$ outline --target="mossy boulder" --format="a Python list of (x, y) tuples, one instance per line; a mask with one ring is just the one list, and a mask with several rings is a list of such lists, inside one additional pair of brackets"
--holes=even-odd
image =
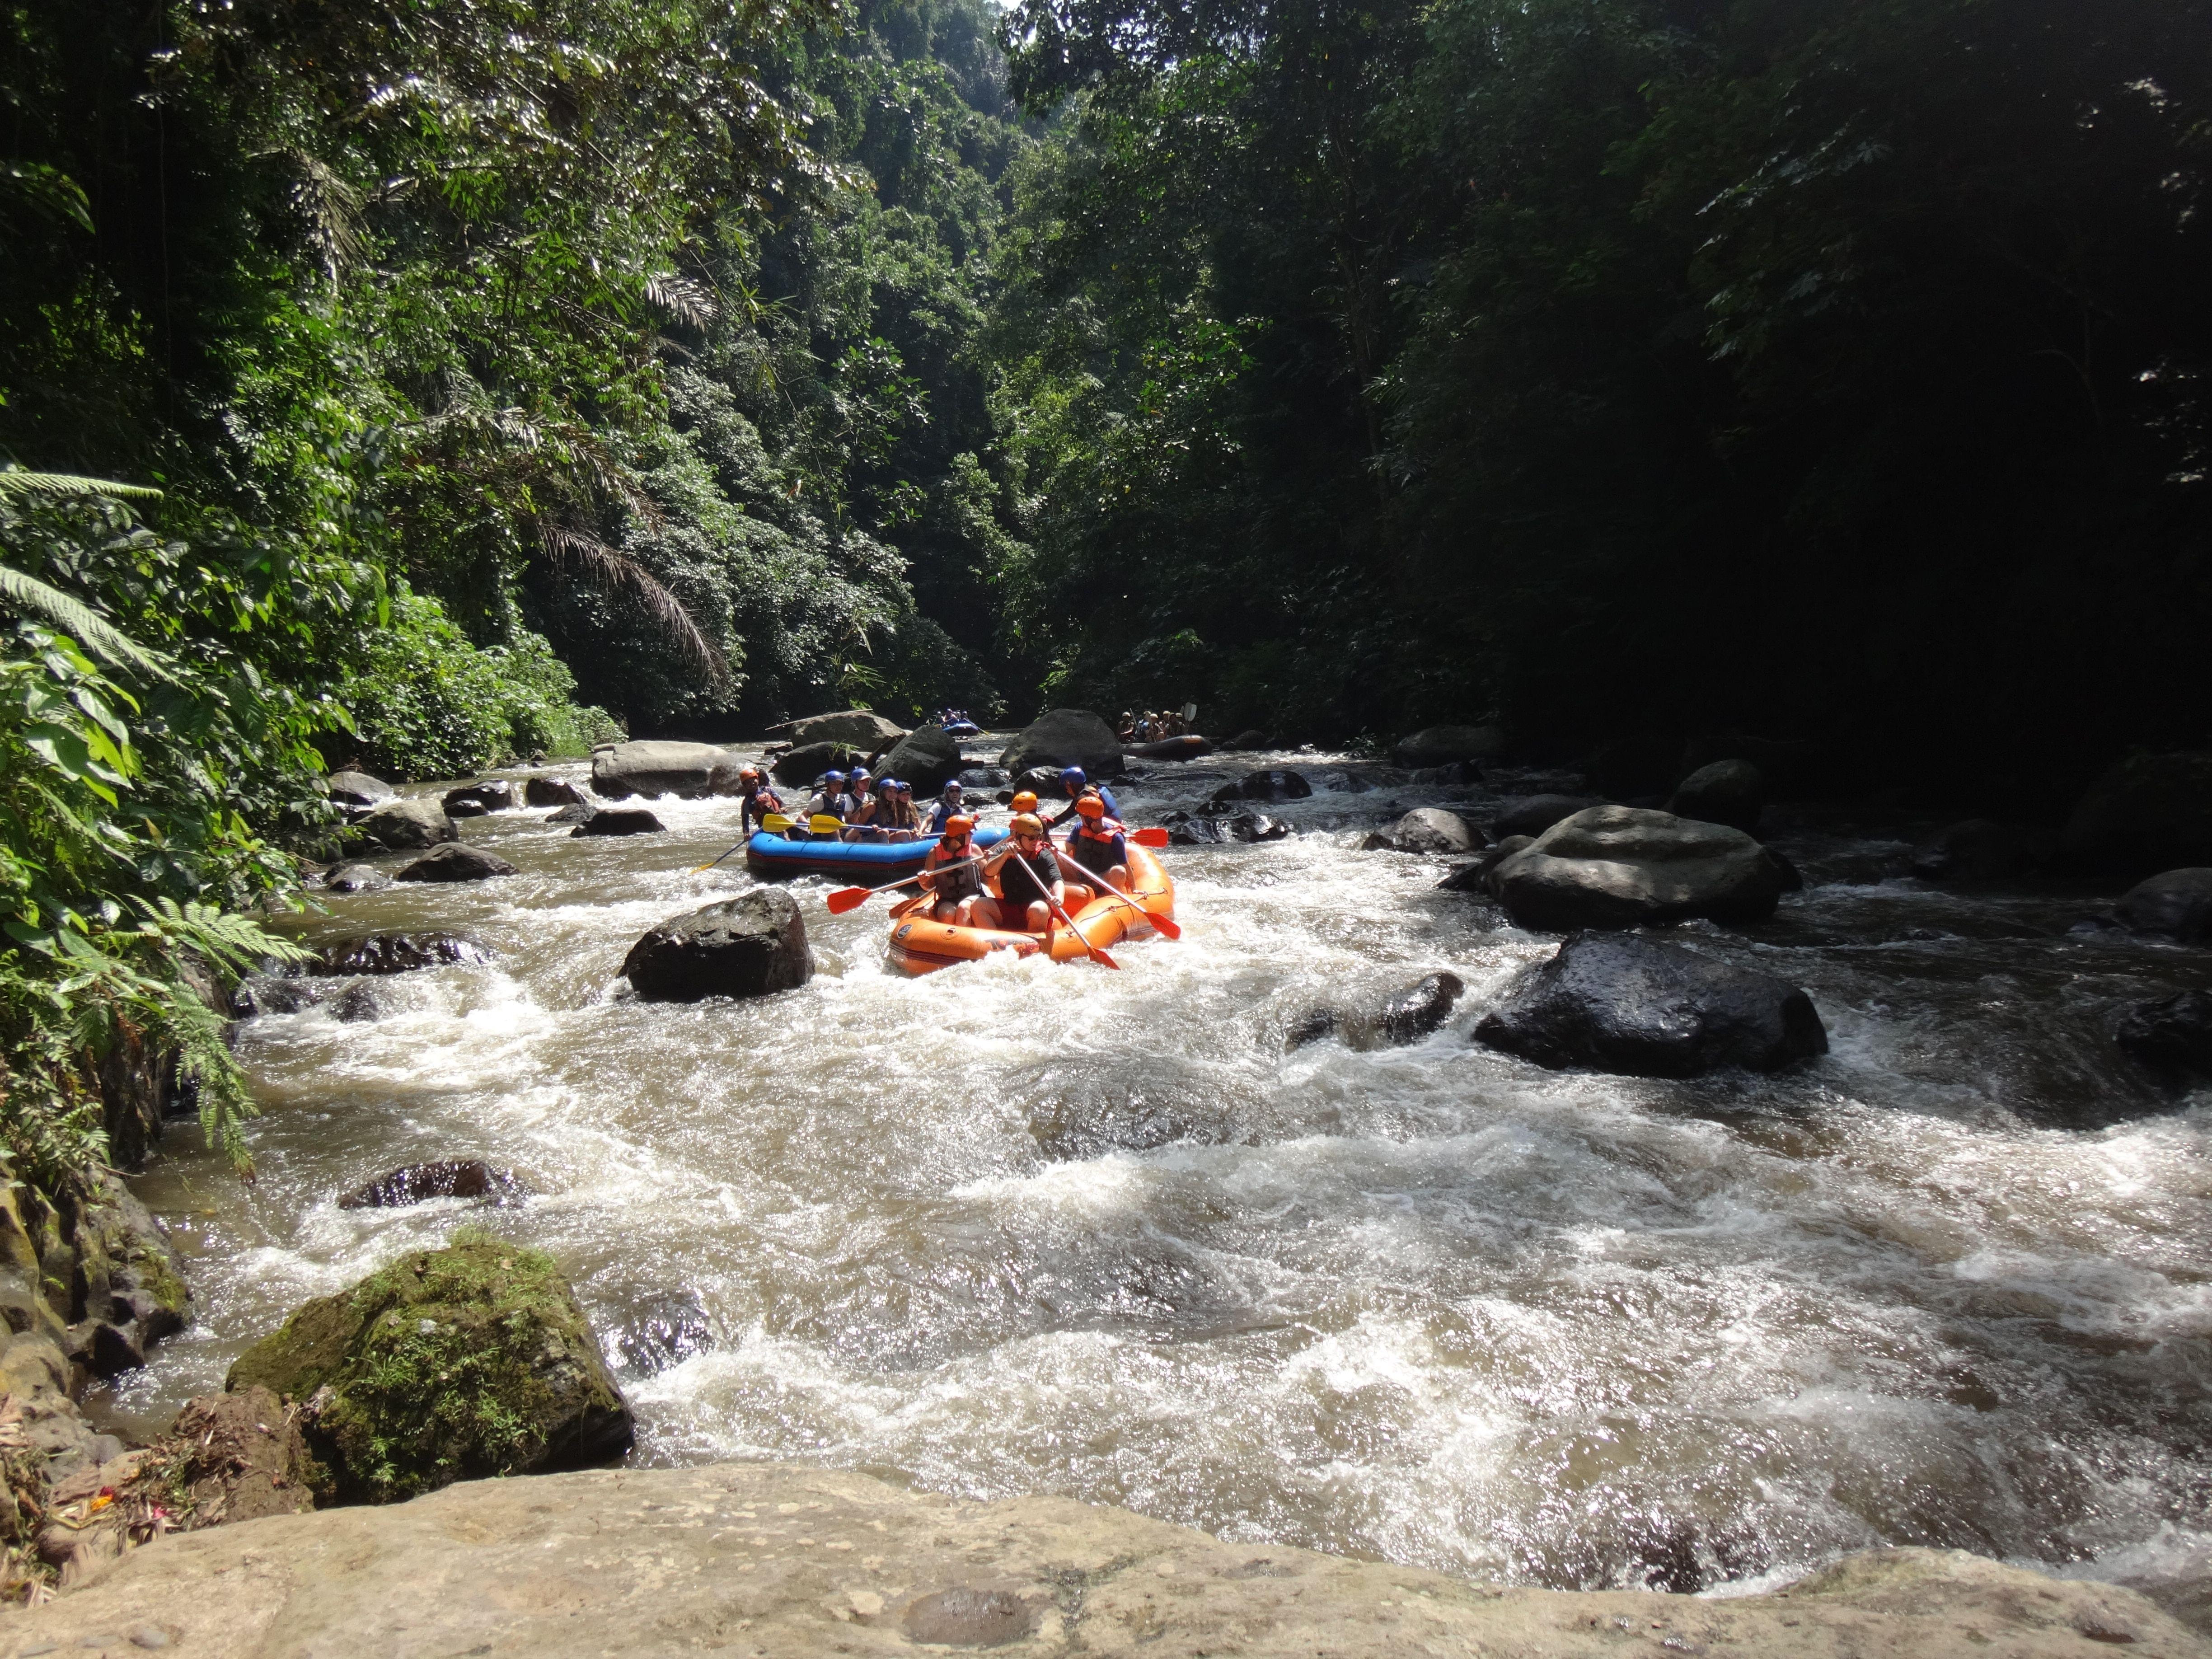
[(278, 1330), (240, 1355), (225, 1381), (231, 1391), (259, 1385), (304, 1403), (309, 1446), (331, 1474), (326, 1498), (340, 1502), (397, 1502), (461, 1480), (580, 1468), (620, 1455), (632, 1443), (632, 1416), (569, 1286), (549, 1256), (473, 1230), (459, 1233), (447, 1249), (410, 1254), (346, 1291), (305, 1304)]

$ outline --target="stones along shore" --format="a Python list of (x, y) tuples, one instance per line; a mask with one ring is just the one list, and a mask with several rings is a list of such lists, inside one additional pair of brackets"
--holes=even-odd
[(1559, 1592), (1485, 1586), (1413, 1569), (1266, 1545), (1237, 1544), (1111, 1508), (1042, 1497), (981, 1504), (905, 1491), (858, 1474), (775, 1464), (726, 1464), (681, 1469), (600, 1471), (464, 1483), (406, 1504), (271, 1517), (162, 1540), (123, 1558), (83, 1587), (40, 1608), (0, 1615), (0, 1655), (174, 1652), (210, 1659), (312, 1653), (318, 1659), (460, 1655), (569, 1656), (722, 1652), (750, 1658), (982, 1650), (1010, 1656), (1329, 1656), (1492, 1655), (1539, 1659), (1654, 1653), (1801, 1659), (1976, 1654), (2063, 1659), (2120, 1647), (2144, 1659), (2205, 1659), (2212, 1647), (2134, 1592), (2106, 1584), (2062, 1581), (1956, 1551), (1872, 1550), (1775, 1593), (1719, 1600), (1632, 1592)]

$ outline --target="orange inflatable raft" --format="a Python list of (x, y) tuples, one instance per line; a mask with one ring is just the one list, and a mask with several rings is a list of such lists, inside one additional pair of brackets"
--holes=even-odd
[[(1089, 953), (1066, 927), (1056, 926), (1048, 937), (1024, 932), (987, 929), (937, 921), (928, 916), (929, 898), (926, 895), (903, 902), (892, 911), (889, 954), (893, 967), (915, 975), (983, 957), (996, 951), (1012, 951), (1021, 957), (1045, 953), (1059, 963), (1086, 958)], [(1126, 899), (1095, 898), (1071, 915), (1077, 931), (1094, 946), (1107, 947), (1132, 934), (1150, 933), (1146, 915), (1173, 916), (1175, 892), (1173, 882), (1152, 851), (1132, 842), (1127, 847), (1131, 889)]]

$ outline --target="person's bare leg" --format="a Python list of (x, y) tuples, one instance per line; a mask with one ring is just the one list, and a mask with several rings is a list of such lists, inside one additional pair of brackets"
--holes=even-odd
[(1030, 902), (1027, 908), (1027, 928), (1031, 933), (1044, 933), (1049, 930), (1054, 919), (1050, 907), (1045, 901), (1036, 900)]
[(1111, 886), (1126, 895), (1130, 890), (1130, 878), (1128, 871), (1126, 866), (1118, 865), (1107, 871), (1105, 879)]
[(1003, 923), (998, 902), (988, 896), (979, 896), (962, 902), (963, 924), (988, 930), (998, 930)]

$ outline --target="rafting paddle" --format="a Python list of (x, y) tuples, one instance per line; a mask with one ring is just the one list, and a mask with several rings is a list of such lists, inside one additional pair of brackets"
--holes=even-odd
[(1101, 947), (1095, 945), (1082, 934), (1062, 905), (1052, 896), (1048, 888), (1028, 861), (1018, 854), (1010, 860), (1022, 867), (1048, 907), (1052, 915), (1066, 926), (1094, 960), (1107, 969), (1118, 970), (1119, 963)]
[(1182, 929), (1171, 918), (1146, 910), (1133, 899), (1118, 890), (1109, 888), (1101, 895), (1128, 905), (1134, 909), (1163, 937), (1171, 941), (1181, 939)]
[(963, 860), (950, 860), (931, 871), (921, 872), (901, 880), (874, 888), (848, 887), (833, 890), (826, 896), (825, 902), (831, 914), (841, 915), (849, 913), (875, 894), (890, 891), (919, 883), (922, 873), (934, 873), (979, 861), (982, 855), (979, 854)]
[[(794, 820), (781, 812), (774, 812), (765, 815), (760, 821), (760, 829), (770, 834), (780, 836), (793, 826)], [(712, 869), (746, 845), (750, 838), (749, 834), (746, 838), (735, 844), (714, 860), (695, 868), (693, 873), (702, 873)]]
[(1164, 848), (1170, 844), (1170, 833), (1164, 828), (1146, 828), (1127, 831), (1127, 838), (1136, 844), (1151, 848)]

